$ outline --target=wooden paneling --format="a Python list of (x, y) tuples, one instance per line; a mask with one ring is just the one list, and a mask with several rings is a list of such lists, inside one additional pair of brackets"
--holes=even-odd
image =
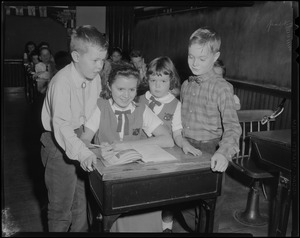
[(6, 59), (8, 60), (4, 60), (4, 65), (3, 80), (3, 84), (1, 84), (5, 87), (24, 87), (25, 85), (25, 74), (24, 70), (23, 61), (20, 59)]
[(132, 44), (132, 36), (134, 17), (134, 8), (131, 6), (127, 7), (123, 6), (113, 7), (115, 6), (107, 6), (106, 17), (106, 35), (108, 36), (110, 48), (116, 47), (120, 47), (123, 51), (124, 56), (128, 58), (128, 56), (131, 50)]

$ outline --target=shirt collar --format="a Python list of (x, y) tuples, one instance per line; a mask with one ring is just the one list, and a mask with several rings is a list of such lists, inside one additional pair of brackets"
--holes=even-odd
[(150, 92), (151, 91), (147, 91), (145, 94), (146, 99), (149, 100), (150, 100), (151, 95), (152, 96), (158, 101), (164, 104), (167, 103), (171, 102), (175, 97), (172, 93), (168, 92), (168, 94), (163, 97), (159, 98), (154, 97)]
[(130, 103), (126, 108), (121, 108), (117, 106), (116, 105), (113, 101), (112, 98), (108, 99), (110, 104), (113, 111), (114, 113), (116, 109), (117, 110), (122, 111), (131, 110), (131, 113), (133, 113), (133, 110), (134, 112), (136, 106), (135, 106), (134, 102)]
[(202, 83), (215, 76), (216, 74), (212, 68), (211, 70), (204, 74), (200, 75), (196, 75), (195, 77), (198, 77)]
[(74, 80), (76, 87), (76, 88), (80, 88), (82, 87), (82, 83), (84, 82), (86, 83), (90, 81), (88, 80), (87, 80), (79, 74), (79, 73), (75, 67), (74, 62), (71, 62), (71, 71), (72, 77)]

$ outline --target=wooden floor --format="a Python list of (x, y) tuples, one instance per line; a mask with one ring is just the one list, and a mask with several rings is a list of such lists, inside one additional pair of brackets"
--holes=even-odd
[[(17, 89), (4, 90), (2, 101), (2, 167), (2, 236), (10, 236), (16, 233), (44, 233), (47, 229), (46, 213), (47, 209), (47, 191), (44, 184), (43, 175), (44, 169), (41, 162), (40, 155), (40, 146), (39, 139), (41, 130), (40, 115), (40, 109), (41, 105), (37, 103), (31, 104), (27, 104), (22, 88), (15, 88)], [(257, 227), (246, 226), (236, 221), (233, 216), (235, 210), (245, 210), (248, 191), (248, 186), (250, 182), (230, 173), (230, 168), (226, 174), (226, 183), (222, 190), (222, 196), (225, 196), (225, 202), (222, 211), (222, 218), (219, 232), (225, 236), (231, 233), (237, 234), (240, 233), (251, 234), (255, 237), (267, 237), (268, 231), (268, 225)], [(268, 214), (270, 204), (261, 193), (259, 205), (261, 214)], [(186, 232), (176, 220), (174, 224), (173, 232), (184, 233)], [(287, 236), (291, 236), (291, 213), (287, 231)], [(187, 215), (187, 223), (193, 225), (194, 221)]]

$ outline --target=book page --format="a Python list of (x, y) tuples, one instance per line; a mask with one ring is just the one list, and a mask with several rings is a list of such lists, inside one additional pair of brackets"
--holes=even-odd
[(114, 165), (127, 164), (127, 163), (138, 162), (138, 161), (142, 162), (142, 156), (139, 152), (132, 148), (131, 150), (130, 148), (128, 149), (117, 151), (115, 153), (111, 158), (107, 159), (106, 160), (102, 159), (103, 162), (106, 167)]
[(146, 145), (130, 146), (126, 146), (122, 145), (115, 153), (112, 157), (105, 160), (100, 156), (101, 160), (106, 167), (108, 167), (114, 165), (119, 165), (126, 164), (134, 162), (146, 163), (149, 162), (160, 162), (176, 160), (178, 159), (169, 153), (159, 146), (157, 145)]
[(168, 161), (177, 160), (176, 157), (175, 157), (169, 153), (159, 146), (157, 145), (140, 145), (138, 146), (133, 146), (133, 148), (139, 152), (142, 156), (143, 157), (142, 159), (145, 163), (150, 162), (161, 162)]

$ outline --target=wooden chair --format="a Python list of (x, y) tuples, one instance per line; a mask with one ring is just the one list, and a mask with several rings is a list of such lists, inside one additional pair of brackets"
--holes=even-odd
[(240, 151), (232, 160), (231, 164), (233, 168), (247, 176), (251, 178), (252, 182), (248, 196), (247, 203), (245, 211), (235, 211), (234, 218), (239, 222), (245, 225), (252, 226), (261, 226), (266, 225), (268, 221), (266, 216), (262, 216), (259, 211), (259, 186), (262, 185), (262, 189), (264, 194), (267, 200), (267, 195), (265, 189), (264, 183), (263, 183), (265, 179), (269, 179), (275, 177), (264, 169), (262, 164), (257, 161), (255, 153), (251, 152), (251, 145), (249, 137), (247, 137), (248, 132), (261, 131), (269, 130), (274, 129), (274, 125), (275, 119), (269, 116), (273, 114), (273, 110), (241, 110), (237, 112), (242, 129), (242, 134), (240, 140)]

